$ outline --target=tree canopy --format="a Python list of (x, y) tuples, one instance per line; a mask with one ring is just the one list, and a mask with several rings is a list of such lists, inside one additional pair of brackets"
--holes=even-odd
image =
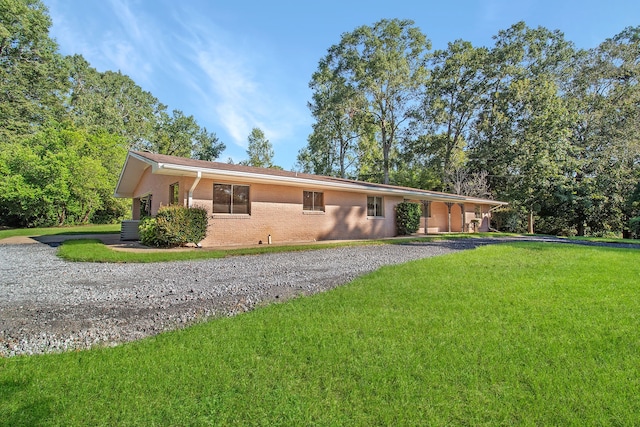
[(247, 151), (248, 159), (244, 161), (240, 162), (240, 164), (257, 167), (272, 168), (282, 169), (280, 167), (273, 164), (273, 160), (274, 152), (273, 147), (269, 140), (265, 136), (263, 131), (258, 128), (253, 128), (248, 138), (248, 146)]
[(637, 192), (640, 174), (640, 64), (640, 27), (630, 27), (590, 50), (577, 49), (560, 31), (529, 27), (521, 21), (495, 35), (493, 47), (476, 47), (464, 40), (451, 41), (445, 49), (432, 52), (427, 38), (411, 21), (384, 20), (343, 35), (340, 43), (329, 48), (311, 79), (312, 99), (309, 105), (315, 121), (308, 143), (297, 156), (301, 169), (312, 172), (494, 198), (510, 202), (509, 207), (494, 215), (500, 227), (507, 230), (567, 234), (631, 233), (631, 220), (640, 218)]

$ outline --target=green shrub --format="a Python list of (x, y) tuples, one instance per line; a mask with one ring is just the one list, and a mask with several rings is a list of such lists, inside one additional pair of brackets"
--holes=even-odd
[(418, 230), (420, 224), (421, 210), (420, 204), (412, 202), (400, 202), (396, 208), (396, 227), (398, 235), (406, 235), (414, 233)]
[(139, 228), (140, 240), (145, 245), (159, 247), (168, 247), (183, 246), (188, 243), (192, 243), (196, 244), (203, 240), (206, 236), (208, 221), (206, 209), (198, 207), (187, 208), (182, 206), (168, 206), (160, 208), (155, 218), (146, 218), (141, 221)]

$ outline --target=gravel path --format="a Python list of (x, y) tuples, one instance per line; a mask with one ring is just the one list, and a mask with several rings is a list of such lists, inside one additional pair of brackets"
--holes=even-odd
[(231, 315), (250, 310), (258, 303), (285, 300), (298, 295), (307, 295), (324, 291), (345, 283), (356, 277), (385, 265), (449, 253), (487, 243), (470, 239), (448, 242), (436, 242), (425, 244), (364, 246), (251, 256), (232, 257), (223, 259), (146, 264), (111, 264), (66, 262), (55, 256), (56, 248), (45, 244), (0, 244), (0, 356), (53, 352), (90, 347), (99, 344), (113, 345), (177, 328), (211, 316)]

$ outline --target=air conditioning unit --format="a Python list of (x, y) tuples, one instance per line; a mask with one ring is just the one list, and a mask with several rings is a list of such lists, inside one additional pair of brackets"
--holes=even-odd
[(120, 240), (125, 241), (132, 241), (139, 240), (139, 231), (138, 229), (140, 221), (138, 220), (124, 220), (121, 224), (121, 229)]

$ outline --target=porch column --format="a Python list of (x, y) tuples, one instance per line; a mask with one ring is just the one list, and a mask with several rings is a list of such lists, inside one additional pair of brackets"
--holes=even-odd
[(461, 210), (461, 230), (464, 234), (465, 230), (464, 231), (465, 223), (465, 205), (466, 204), (462, 203), (457, 204), (460, 206)]
[(193, 194), (195, 189), (200, 181), (202, 177), (202, 172), (197, 170), (197, 174), (195, 179), (190, 189), (189, 188), (187, 203), (187, 207), (192, 207), (193, 201)]
[(140, 198), (133, 198), (132, 207), (132, 219), (135, 220), (139, 220), (140, 218)]
[(452, 206), (455, 204), (452, 202), (447, 202), (445, 203), (448, 209), (448, 231), (450, 234), (451, 230), (451, 212)]

